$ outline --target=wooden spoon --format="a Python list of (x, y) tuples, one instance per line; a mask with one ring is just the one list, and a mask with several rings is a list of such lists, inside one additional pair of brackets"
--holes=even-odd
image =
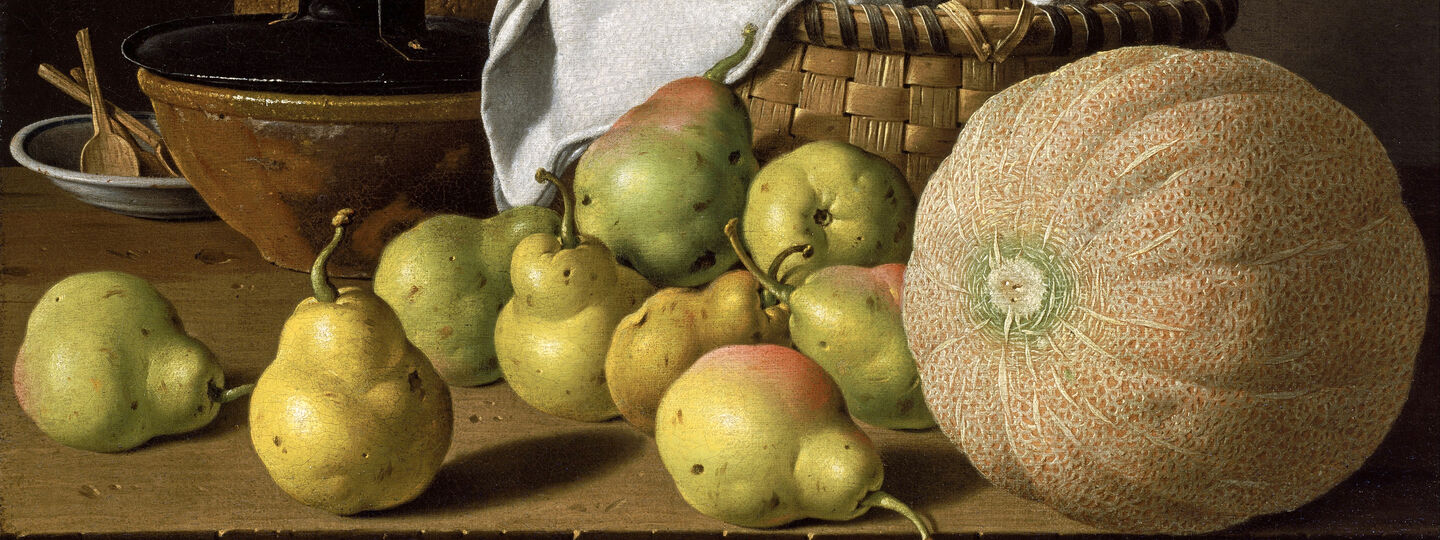
[[(141, 165), (141, 172), (147, 176), (164, 176), (177, 177), (181, 176), (169, 161), (168, 150), (164, 144), (163, 138), (148, 125), (124, 110), (107, 101), (106, 107), (111, 116), (112, 124), (116, 130), (122, 130), (122, 136), (126, 136), (133, 145), (135, 140), (141, 141), (150, 147), (150, 151), (137, 147)], [(78, 67), (69, 70), (70, 79), (66, 79), (53, 65), (41, 64), (39, 68), (42, 77), (48, 81), (52, 78), (59, 78), (53, 84), (82, 103), (89, 104), (89, 98), (85, 88), (87, 80), (82, 69)]]
[(76, 36), (86, 77), (94, 129), (94, 134), (84, 145), (81, 153), (80, 170), (85, 173), (136, 177), (140, 176), (140, 165), (139, 150), (130, 141), (115, 130), (107, 113), (104, 100), (97, 79), (89, 31), (86, 27), (77, 32)]
[[(106, 106), (120, 126), (134, 138), (150, 146), (154, 153), (141, 151), (142, 169), (147, 175), (181, 177), (162, 136), (149, 125), (122, 109), (107, 101)], [(77, 67), (70, 70), (68, 77), (52, 64), (42, 63), (37, 66), (37, 73), (41, 78), (77, 101), (88, 106), (90, 102), (83, 70)], [(161, 174), (152, 174), (153, 170)]]

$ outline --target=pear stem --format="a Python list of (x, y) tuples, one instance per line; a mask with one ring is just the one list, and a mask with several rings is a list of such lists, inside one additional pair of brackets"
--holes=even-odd
[(326, 268), (329, 258), (338, 247), (343, 238), (345, 227), (349, 222), (354, 213), (353, 209), (346, 208), (338, 211), (332, 219), (332, 225), (335, 229), (332, 239), (321, 251), (317, 256), (312, 266), (310, 274), (312, 289), (316, 300), (321, 302), (332, 303), (336, 301), (338, 293), (334, 285), (330, 282)]
[(222, 389), (212, 380), (207, 385), (207, 395), (212, 402), (219, 404), (224, 404), (249, 394), (251, 393), (255, 386), (253, 383), (242, 385), (228, 389)]
[(780, 276), (780, 269), (784, 261), (791, 255), (798, 253), (809, 259), (814, 253), (813, 246), (809, 244), (798, 244), (789, 247), (778, 253), (772, 261), (766, 274), (779, 283), (785, 282)]
[(889, 494), (882, 491), (876, 491), (869, 494), (859, 502), (859, 507), (879, 507), (894, 511), (901, 514), (915, 524), (921, 535), (922, 540), (929, 539), (931, 535), (931, 529), (922, 516), (907, 505)]
[(747, 23), (742, 30), (743, 43), (740, 49), (719, 61), (712, 67), (704, 73), (703, 77), (712, 81), (723, 84), (730, 71), (741, 62), (749, 53), (753, 46), (757, 29), (753, 23)]
[(575, 194), (573, 185), (569, 182), (564, 181), (553, 173), (541, 167), (536, 173), (536, 180), (540, 183), (550, 183), (556, 186), (562, 199), (563, 208), (559, 236), (563, 249), (572, 249), (579, 246), (580, 242), (575, 215)]
[[(758, 266), (748, 252), (742, 245), (738, 230), (738, 218), (731, 218), (724, 227), (724, 232), (729, 240), (733, 249), (737, 254), (743, 266), (752, 273), (760, 284), (783, 303), (788, 304), (790, 294), (795, 290), (794, 286), (781, 283), (775, 280), (772, 276), (760, 272)], [(804, 247), (809, 248), (808, 243)]]
[(230, 402), (250, 394), (253, 390), (256, 384), (251, 383), (242, 385), (223, 390), (220, 399), (217, 401), (222, 404)]

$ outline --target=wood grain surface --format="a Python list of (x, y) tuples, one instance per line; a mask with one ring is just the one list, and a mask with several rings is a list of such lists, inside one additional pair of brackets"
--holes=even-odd
[[(36, 298), (53, 283), (72, 273), (105, 269), (129, 272), (150, 280), (173, 301), (188, 331), (215, 350), (231, 384), (253, 382), (274, 355), (280, 327), (297, 302), (310, 295), (306, 275), (267, 264), (247, 241), (220, 221), (162, 222), (120, 216), (79, 203), (28, 170), (0, 168), (0, 357), (0, 532), (16, 535), (151, 538), (327, 538), (360, 534), (370, 537), (662, 538), (780, 536), (913, 538), (913, 527), (900, 516), (879, 509), (846, 524), (806, 520), (780, 529), (760, 531), (728, 525), (696, 513), (682, 500), (661, 465), (653, 440), (621, 421), (582, 423), (547, 416), (525, 405), (505, 384), (453, 389), (456, 428), (445, 466), (421, 498), (395, 509), (350, 517), (332, 516), (289, 499), (269, 478), (249, 443), (244, 400), (227, 405), (212, 424), (196, 433), (159, 439), (126, 453), (102, 454), (66, 448), (45, 437), (21, 412), (13, 393), (10, 369)], [(1230, 536), (1440, 534), (1440, 486), (1434, 464), (1435, 388), (1420, 388), (1398, 431), (1366, 467), (1324, 497), (1291, 513), (1259, 518), (1223, 534)], [(1018, 499), (985, 483), (938, 431), (906, 432), (869, 429), (887, 466), (884, 488), (930, 517), (943, 537), (1099, 534), (1040, 505)], [(1437, 351), (1433, 330), (1419, 360), (1433, 375)]]

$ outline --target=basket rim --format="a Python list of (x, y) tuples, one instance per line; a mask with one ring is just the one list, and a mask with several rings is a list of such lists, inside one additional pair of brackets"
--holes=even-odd
[(938, 56), (966, 56), (999, 62), (1013, 56), (1071, 57), (1122, 46), (1150, 44), (1191, 45), (1217, 39), (1234, 26), (1238, 17), (1239, 0), (1115, 0), (1084, 5), (1038, 6), (1019, 0), (1019, 8), (971, 8), (972, 0), (951, 0), (934, 7), (860, 4), (851, 5), (845, 0), (806, 0), (787, 14), (776, 39), (816, 46), (878, 52)]

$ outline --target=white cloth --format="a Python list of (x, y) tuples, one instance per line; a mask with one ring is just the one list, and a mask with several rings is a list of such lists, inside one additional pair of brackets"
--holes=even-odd
[(719, 1), (669, 0), (500, 0), (490, 24), (490, 55), (482, 76), (482, 116), (495, 168), (494, 188), (497, 205), (502, 210), (519, 205), (545, 203), (546, 187), (534, 181), (536, 168), (545, 167), (560, 175), (577, 159), (592, 140), (605, 132), (621, 114), (646, 100), (660, 86), (678, 78), (701, 75), (715, 63), (740, 48), (744, 24), (753, 23), (757, 28), (755, 43), (747, 58), (727, 75), (727, 84), (740, 80), (757, 61), (780, 19), (802, 0), (723, 0)]

